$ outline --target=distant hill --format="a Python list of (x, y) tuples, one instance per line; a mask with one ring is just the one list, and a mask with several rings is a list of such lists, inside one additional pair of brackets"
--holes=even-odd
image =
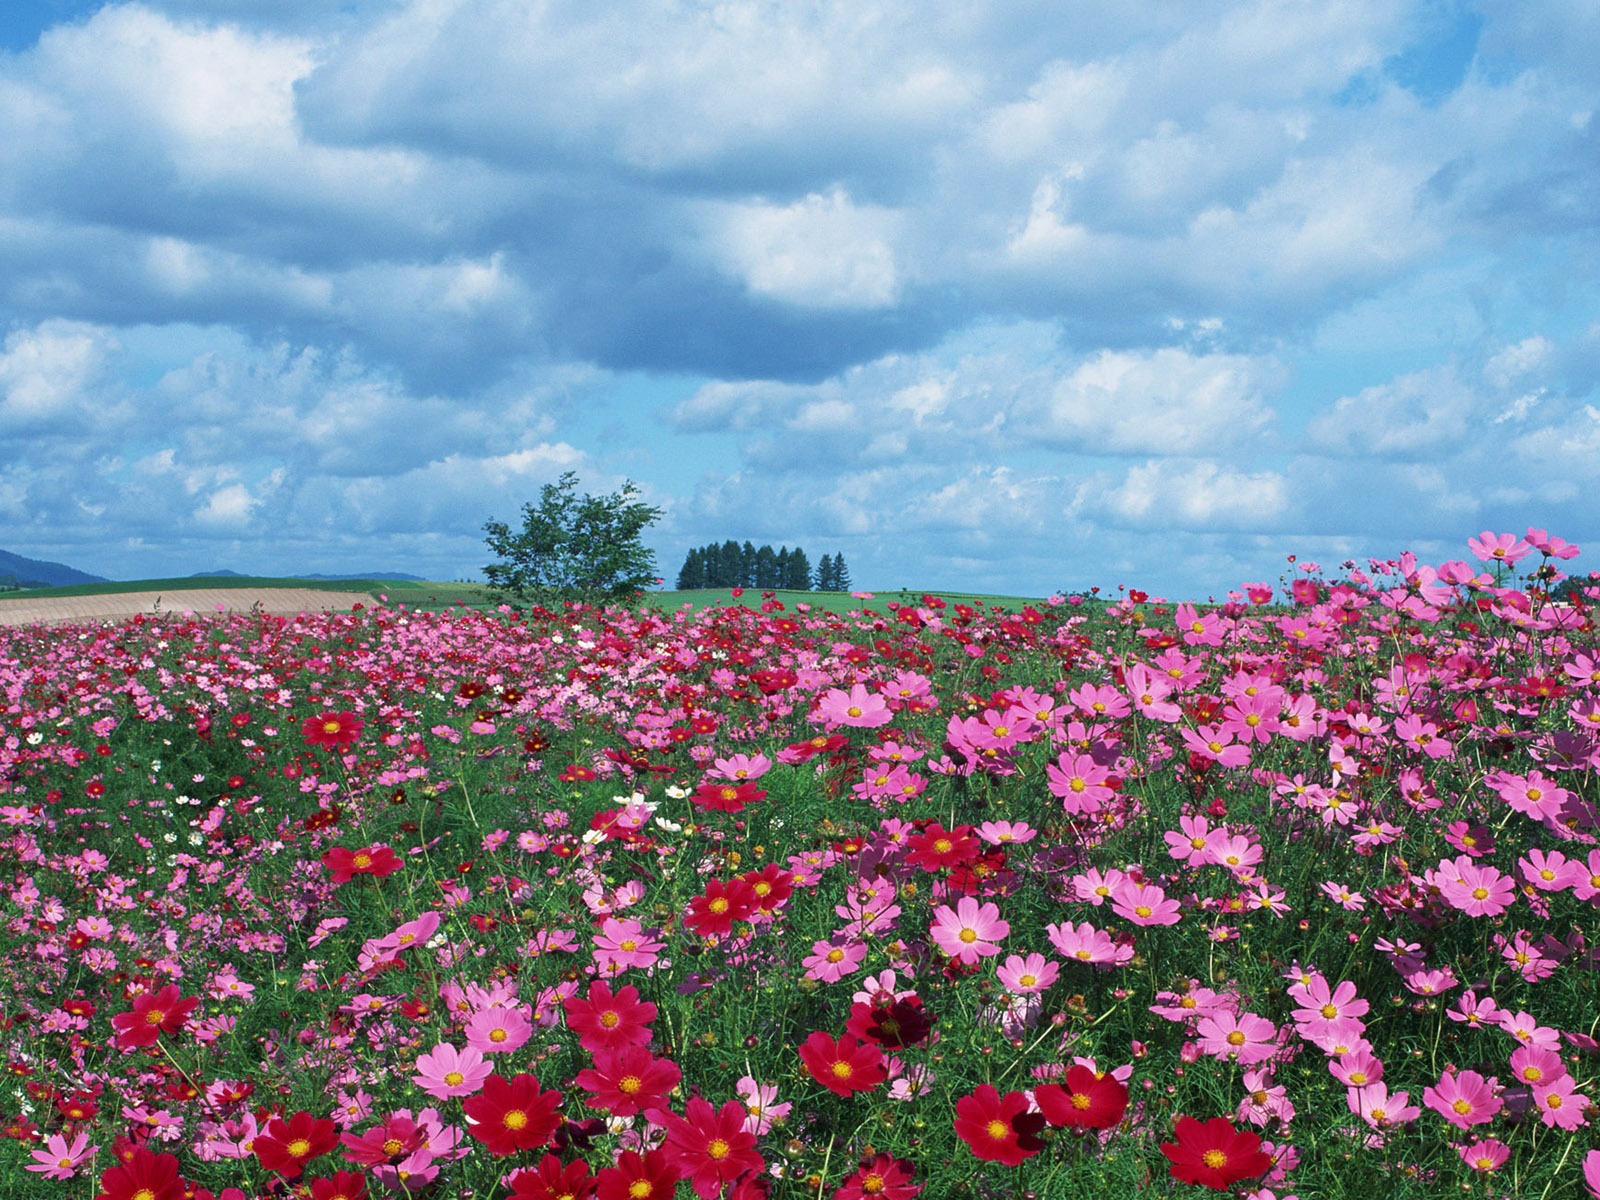
[[(420, 582), (425, 581), (425, 577), (401, 572), (367, 572), (334, 574), (298, 573), (281, 576), (281, 578), (326, 581), (365, 580), (386, 580)], [(214, 578), (245, 577), (243, 573), (231, 570), (215, 570), (195, 573), (191, 578)]]
[(0, 586), (13, 584), (28, 587), (65, 586), (109, 582), (103, 577), (87, 573), (56, 562), (32, 559), (0, 550)]

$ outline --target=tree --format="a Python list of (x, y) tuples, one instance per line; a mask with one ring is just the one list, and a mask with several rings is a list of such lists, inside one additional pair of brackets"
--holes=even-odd
[(817, 591), (834, 591), (834, 572), (833, 557), (828, 554), (824, 554), (816, 566), (814, 587)]
[(812, 583), (811, 567), (807, 556), (802, 548), (797, 547), (790, 553), (784, 579), (783, 588), (790, 590), (810, 590)]
[(851, 590), (852, 584), (850, 573), (842, 554), (842, 552), (834, 556), (833, 572), (834, 578), (834, 585), (833, 590), (841, 592), (847, 592)]
[(631, 481), (609, 496), (577, 495), (577, 473), (568, 471), (555, 483), (542, 486), (538, 505), (524, 504), (522, 527), (514, 531), (498, 519), (485, 522), (486, 544), (499, 561), (484, 568), (485, 577), (498, 596), (548, 606), (567, 600), (602, 603), (626, 600), (656, 581), (654, 554), (643, 544), (642, 533), (661, 516), (661, 509), (642, 502), (639, 488)]
[(697, 547), (690, 550), (686, 556), (683, 566), (680, 570), (677, 581), (677, 590), (699, 590), (708, 586), (706, 578), (706, 549)]

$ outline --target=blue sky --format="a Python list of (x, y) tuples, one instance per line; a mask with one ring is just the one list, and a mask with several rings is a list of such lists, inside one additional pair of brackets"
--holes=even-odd
[(1122, 583), (1195, 598), (1282, 574), (1290, 552), (1331, 566), (1372, 556), (1463, 557), (1468, 535), (1536, 526), (1583, 544), (1600, 529), (1600, 11), (1588, 0), (1245, 0), (1076, 5), (1021, 0), (666, 3), (481, 0), (28, 0), (0, 9), (0, 548), (127, 580), (223, 568), (259, 573), (392, 569), (441, 578), (473, 577), (487, 560), (481, 531), (569, 469), (594, 493), (635, 480), (665, 513), (650, 538), (669, 579), (691, 546), (733, 538), (844, 554), (858, 585), (1042, 593)]

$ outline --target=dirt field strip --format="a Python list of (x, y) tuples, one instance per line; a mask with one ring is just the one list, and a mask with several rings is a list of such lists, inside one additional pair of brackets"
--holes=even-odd
[(0, 625), (61, 624), (126, 620), (136, 615), (212, 615), (249, 612), (257, 606), (264, 612), (279, 615), (324, 611), (348, 611), (358, 604), (373, 608), (379, 603), (367, 593), (330, 591), (304, 588), (218, 588), (175, 591), (164, 593), (154, 591), (52, 598), (30, 598), (25, 594), (12, 598), (0, 597)]

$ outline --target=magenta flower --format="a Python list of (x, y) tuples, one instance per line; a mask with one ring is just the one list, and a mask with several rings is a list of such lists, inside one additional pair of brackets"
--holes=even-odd
[(1534, 1103), (1545, 1126), (1569, 1131), (1588, 1124), (1583, 1112), (1588, 1104), (1588, 1097), (1576, 1091), (1576, 1083), (1569, 1075), (1562, 1075), (1544, 1084), (1534, 1085), (1533, 1090)]
[(1583, 1167), (1583, 1171), (1585, 1183), (1592, 1196), (1600, 1200), (1600, 1148), (1586, 1152)]
[(1464, 1130), (1490, 1121), (1503, 1106), (1503, 1101), (1496, 1093), (1497, 1079), (1486, 1079), (1475, 1071), (1465, 1070), (1456, 1072), (1445, 1072), (1437, 1086), (1424, 1089), (1423, 1099), (1426, 1104), (1453, 1125)]
[(1407, 1091), (1400, 1091), (1391, 1095), (1383, 1082), (1376, 1082), (1362, 1088), (1350, 1088), (1347, 1092), (1347, 1103), (1351, 1112), (1359, 1117), (1373, 1129), (1382, 1130), (1417, 1119), (1422, 1111), (1410, 1103)]
[(1509, 1158), (1509, 1147), (1497, 1140), (1491, 1138), (1473, 1142), (1458, 1148), (1458, 1153), (1462, 1161), (1475, 1172), (1486, 1174), (1497, 1170)]
[(418, 1057), (416, 1061), (416, 1073), (411, 1077), (420, 1089), (435, 1099), (469, 1096), (480, 1090), (484, 1082), (493, 1072), (493, 1068), (481, 1052), (470, 1046), (460, 1051), (448, 1043), (440, 1043), (429, 1052)]
[(964, 896), (959, 899), (954, 910), (944, 904), (935, 910), (930, 935), (941, 950), (957, 962), (966, 965), (976, 964), (981, 958), (997, 955), (1000, 951), (998, 942), (1007, 936), (1010, 930), (1009, 923), (1001, 919), (999, 905)]
[(594, 941), (596, 964), (603, 974), (614, 975), (631, 968), (647, 968), (655, 964), (665, 944), (644, 933), (643, 926), (637, 921), (625, 918), (607, 917)]
[(807, 978), (824, 983), (836, 982), (857, 970), (866, 957), (867, 947), (865, 943), (855, 939), (836, 939), (829, 941), (818, 941), (813, 944), (812, 953), (802, 960)]

